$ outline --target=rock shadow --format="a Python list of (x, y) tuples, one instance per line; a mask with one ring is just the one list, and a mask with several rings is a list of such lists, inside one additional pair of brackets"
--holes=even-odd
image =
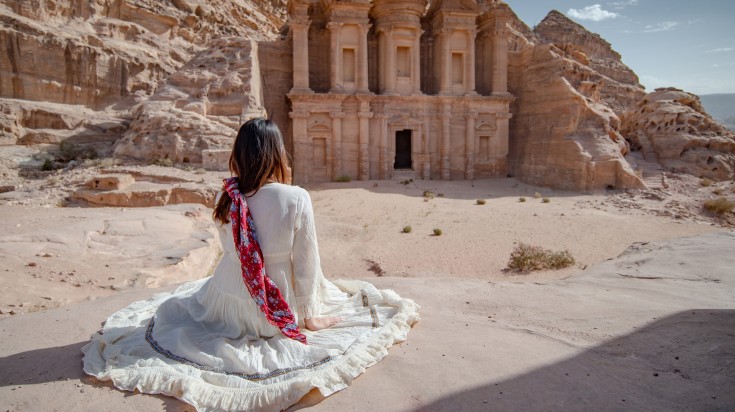
[[(537, 369), (511, 379), (485, 385), (447, 396), (417, 409), (419, 411), (564, 411), (716, 411), (735, 410), (735, 310), (697, 309), (679, 313), (652, 323), (630, 334), (604, 343), (570, 359)], [(493, 365), (476, 365), (491, 370)]]

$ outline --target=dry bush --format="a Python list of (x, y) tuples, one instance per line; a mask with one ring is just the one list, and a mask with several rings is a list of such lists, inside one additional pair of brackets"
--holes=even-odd
[(351, 177), (347, 175), (341, 175), (335, 179), (335, 182), (343, 182), (341, 183), (351, 182)]
[(524, 197), (520, 197), (519, 200), (519, 202), (526, 202), (526, 198)]
[(411, 232), (412, 231), (412, 227), (408, 225), (406, 226), (404, 226), (401, 232), (406, 234)]
[(434, 236), (441, 236), (442, 234), (442, 230), (438, 228), (434, 228), (433, 231)]
[(701, 178), (700, 181), (700, 185), (704, 187), (708, 187), (712, 185), (714, 183), (711, 179), (707, 178)]
[(550, 203), (550, 199), (548, 198), (543, 198), (542, 201), (544, 203)]
[(476, 202), (477, 205), (484, 205), (486, 204), (486, 200), (484, 199), (477, 199)]
[(731, 212), (735, 207), (735, 203), (723, 197), (715, 199), (711, 199), (704, 202), (705, 209), (717, 214), (723, 214)]
[(518, 272), (552, 269), (561, 269), (575, 264), (575, 261), (568, 250), (554, 252), (537, 246), (533, 246), (523, 243), (519, 243), (511, 254), (507, 269)]
[(542, 196), (539, 192), (535, 192), (534, 194), (534, 198), (538, 199), (542, 197)]
[(429, 199), (431, 199), (435, 197), (436, 196), (435, 193), (427, 190), (423, 192), (423, 197)]

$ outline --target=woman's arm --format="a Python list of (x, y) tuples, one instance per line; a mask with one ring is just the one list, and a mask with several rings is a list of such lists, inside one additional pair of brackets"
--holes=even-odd
[(319, 253), (311, 199), (305, 190), (299, 201), (299, 207), (300, 211), (297, 215), (292, 254), (292, 258), (294, 274), (294, 291), (296, 299), (298, 315), (303, 319), (318, 317), (320, 313), (319, 287), (323, 276), (321, 272)]

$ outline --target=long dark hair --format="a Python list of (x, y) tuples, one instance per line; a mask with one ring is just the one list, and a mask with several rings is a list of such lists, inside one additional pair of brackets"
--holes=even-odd
[[(240, 193), (252, 196), (264, 185), (270, 181), (285, 183), (290, 183), (290, 176), (285, 148), (280, 130), (273, 121), (262, 118), (254, 118), (242, 125), (235, 140), (228, 165), (231, 173), (238, 178), (238, 188)], [(232, 202), (228, 193), (224, 190), (214, 209), (213, 218), (223, 224), (229, 222), (228, 214)]]

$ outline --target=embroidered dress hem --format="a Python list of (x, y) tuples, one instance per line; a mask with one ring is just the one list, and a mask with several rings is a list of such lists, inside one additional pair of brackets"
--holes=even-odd
[[(402, 298), (392, 290), (377, 290), (370, 283), (353, 280), (344, 280), (333, 282), (350, 300), (368, 311), (369, 327), (358, 319), (351, 327), (349, 318), (344, 328), (332, 328), (317, 332), (305, 331), (310, 341), (318, 345), (321, 340), (314, 338), (325, 332), (339, 333), (345, 330), (363, 328), (353, 342), (341, 353), (334, 354), (312, 363), (259, 374), (244, 375), (204, 366), (181, 359), (173, 359), (157, 350), (151, 341), (154, 319), (153, 315), (162, 303), (177, 297), (197, 299), (197, 292), (205, 293), (205, 298), (221, 301), (212, 311), (225, 310), (230, 297), (213, 291), (208, 278), (183, 285), (171, 294), (159, 294), (147, 300), (134, 303), (112, 315), (105, 324), (102, 334), (95, 335), (90, 343), (83, 347), (85, 372), (101, 380), (111, 380), (117, 389), (172, 396), (192, 405), (199, 411), (240, 410), (278, 411), (288, 408), (315, 387), (326, 397), (350, 385), (353, 379), (387, 355), (389, 347), (405, 340), (412, 325), (419, 320), (418, 305), (411, 300)], [(135, 354), (125, 353), (126, 339), (135, 347)], [(346, 306), (343, 300), (340, 305), (343, 311)], [(323, 339), (334, 339), (326, 335)], [(332, 310), (329, 315), (338, 313)]]

